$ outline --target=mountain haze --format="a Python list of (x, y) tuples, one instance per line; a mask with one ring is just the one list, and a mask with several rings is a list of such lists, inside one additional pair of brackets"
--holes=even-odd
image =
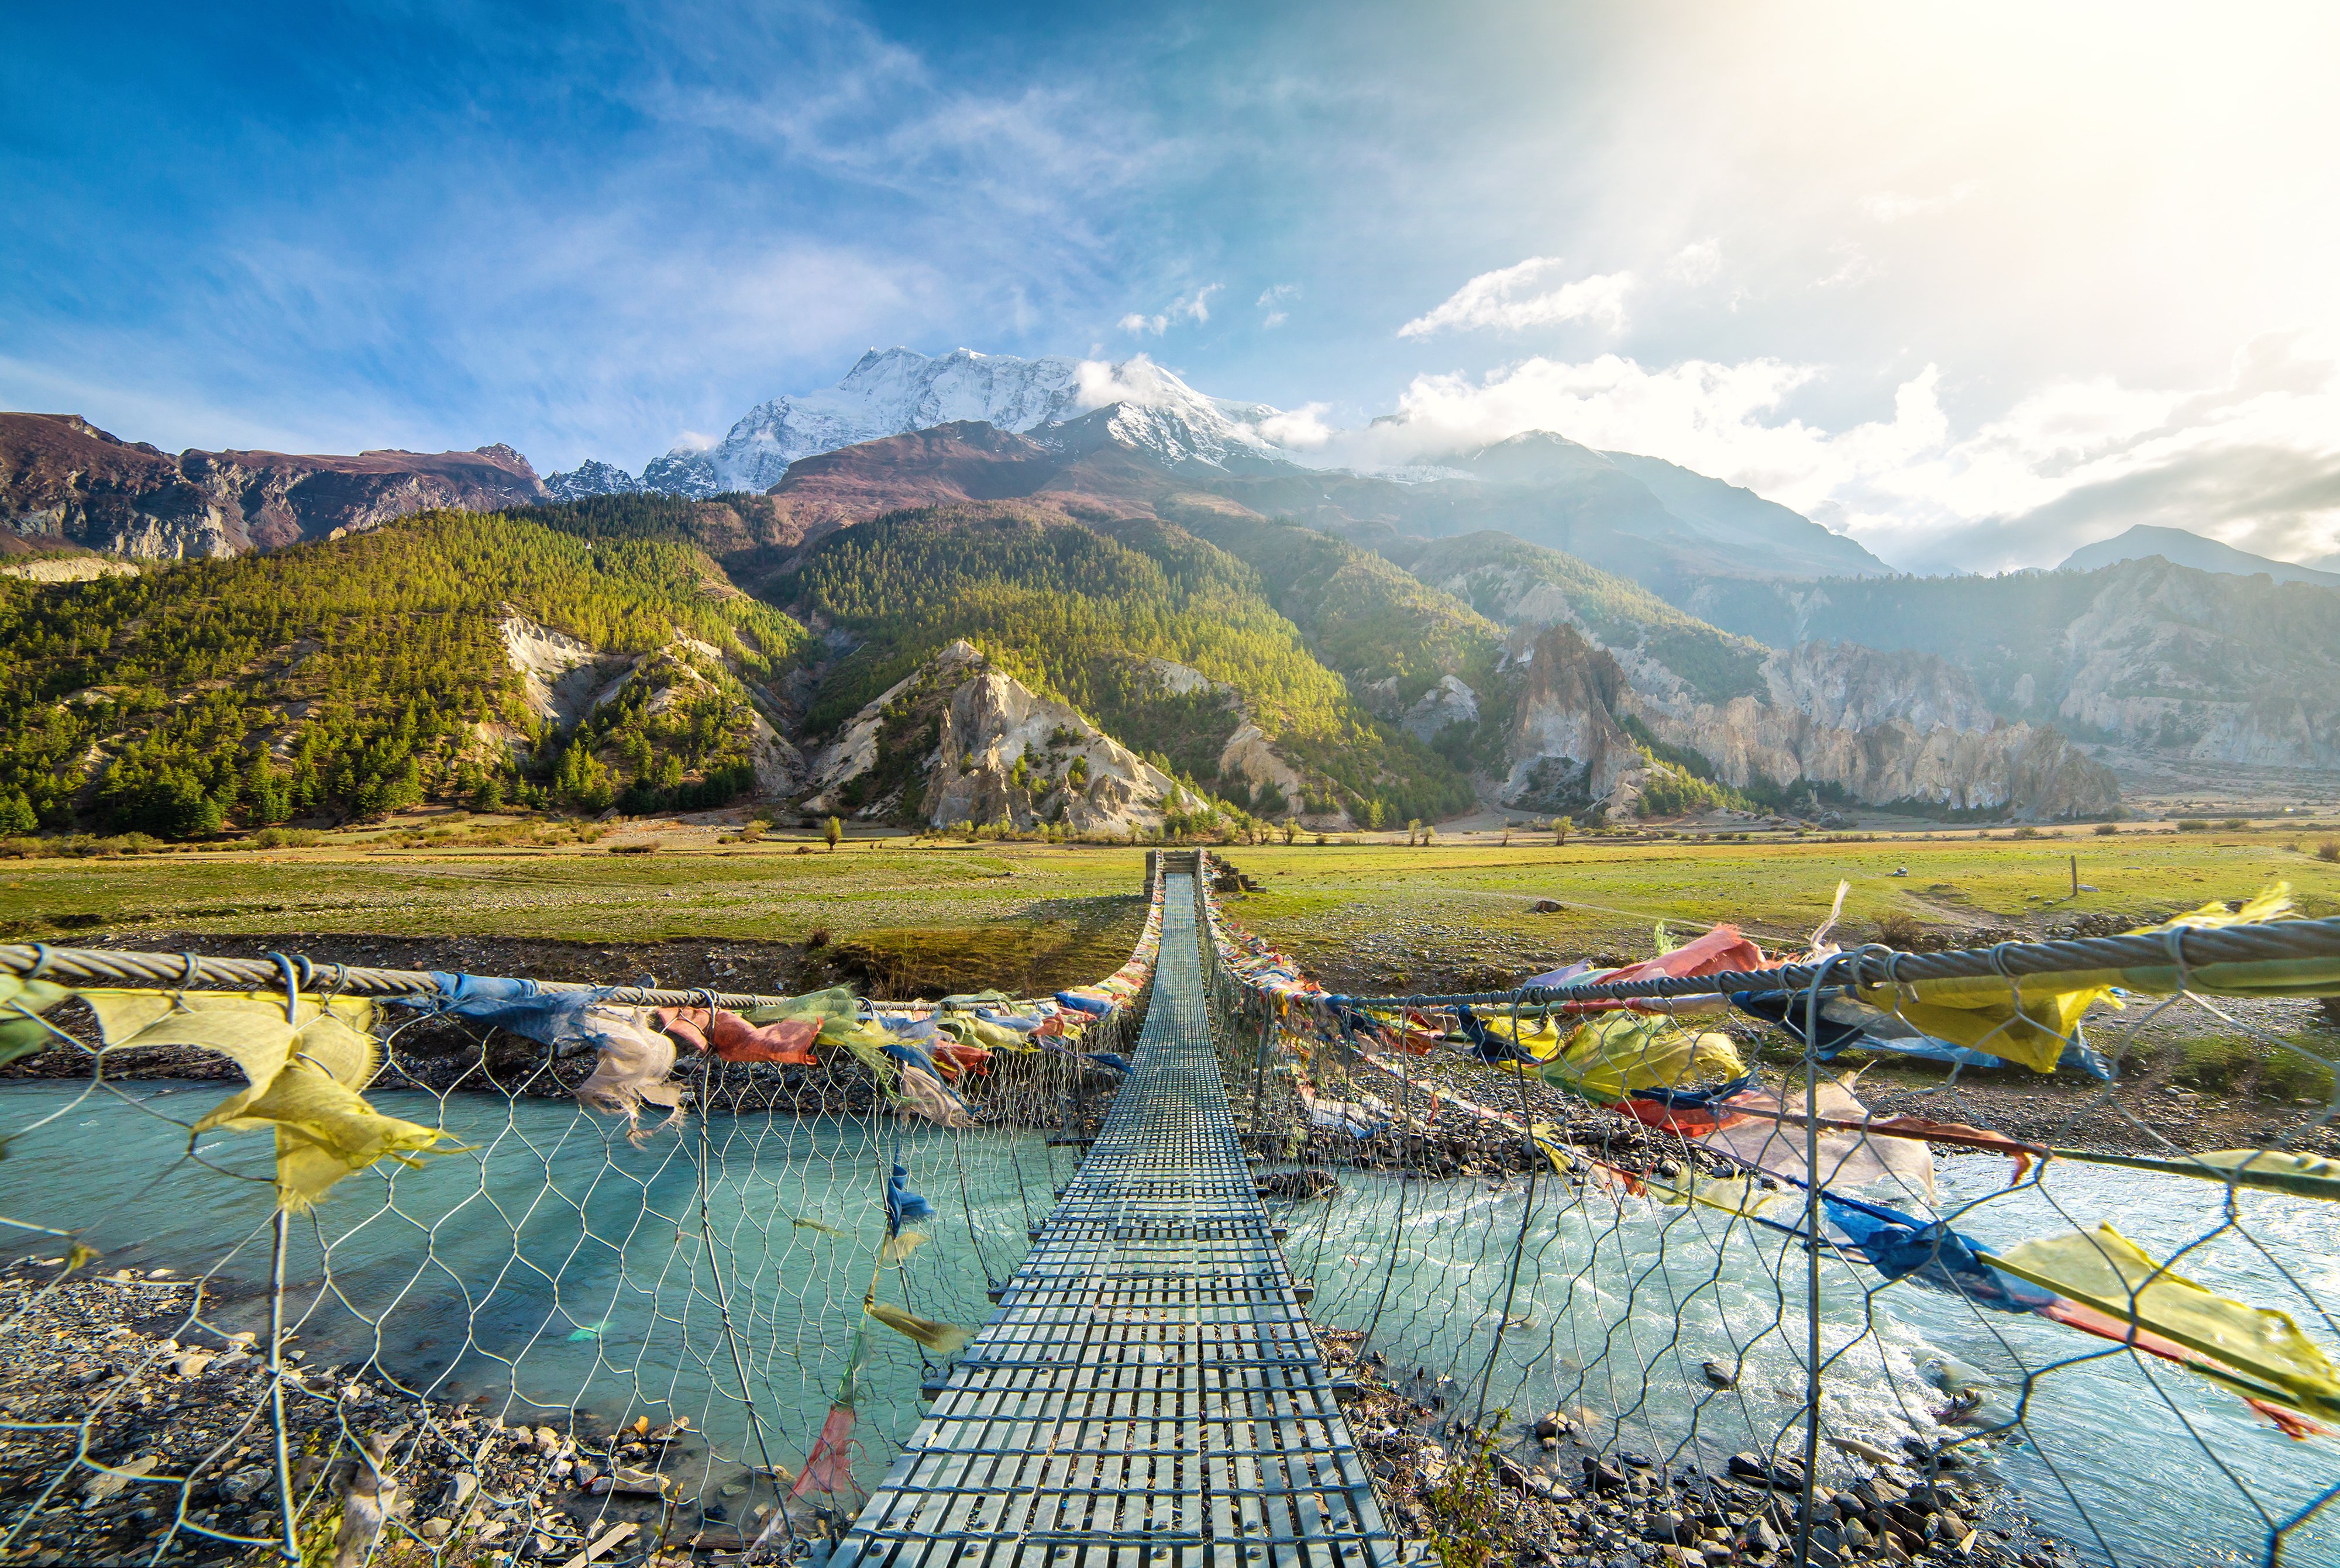
[(2157, 557), (2175, 564), (2200, 570), (2248, 577), (2265, 572), (2276, 583), (2299, 582), (2340, 588), (2340, 573), (2266, 557), (2180, 528), (2139, 524), (2111, 538), (2080, 547), (2065, 559), (2057, 569), (2067, 571), (2088, 571), (2126, 561)]
[(2078, 737), (2204, 762), (2318, 769), (2340, 768), (2340, 591), (2311, 584), (2197, 570), (2153, 555), (2088, 571), (2028, 572), (1993, 577), (1830, 579), (1792, 584), (1716, 579), (1701, 587), (1690, 605), (1710, 621), (1776, 647), (1826, 633), (1879, 648), (1935, 654), (1967, 674), (1997, 712), (2067, 727)]

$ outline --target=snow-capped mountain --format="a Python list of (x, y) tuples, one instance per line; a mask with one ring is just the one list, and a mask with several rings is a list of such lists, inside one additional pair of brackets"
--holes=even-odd
[(573, 470), (549, 475), (544, 482), (547, 492), (557, 501), (572, 501), (596, 495), (641, 493), (645, 488), (644, 483), (620, 468), (596, 459), (587, 459)]
[(1271, 407), (1208, 398), (1143, 356), (1115, 364), (1055, 356), (1029, 360), (958, 350), (937, 358), (899, 347), (867, 352), (835, 387), (798, 396), (776, 398), (749, 411), (712, 447), (679, 446), (649, 464), (640, 478), (596, 459), (545, 480), (560, 498), (644, 491), (702, 498), (725, 491), (767, 491), (801, 458), (956, 421), (977, 420), (1046, 441), (1048, 430), (1112, 406), (1111, 436), (1169, 466), (1199, 463), (1220, 468), (1283, 463), (1282, 451), (1264, 431), (1280, 413)]

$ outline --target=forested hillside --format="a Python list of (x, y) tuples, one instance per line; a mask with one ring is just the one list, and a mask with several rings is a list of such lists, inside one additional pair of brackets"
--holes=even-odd
[(1375, 540), (1376, 547), (1420, 579), (1447, 590), (1497, 623), (1572, 623), (1592, 634), (1611, 649), (1640, 649), (1681, 676), (1703, 701), (1719, 703), (1760, 690), (1759, 666), (1769, 650), (1762, 643), (1714, 626), (1674, 606), (1638, 584), (1591, 566), (1575, 557), (1494, 532), (1481, 532), (1449, 538)]
[[(805, 727), (818, 737), (957, 637), (975, 643), (1036, 691), (1069, 701), (1127, 746), (1165, 756), (1175, 771), (1208, 786), (1216, 784), (1222, 749), (1246, 714), (1309, 779), (1307, 787), (1363, 818), (1373, 802), (1392, 819), (1448, 814), (1470, 804), (1469, 782), (1426, 747), (1376, 723), (1274, 606), (1258, 573), (1184, 528), (1149, 518), (1082, 524), (1054, 511), (1010, 505), (897, 512), (824, 538), (771, 591), (805, 618), (845, 627), (858, 645), (824, 680)], [(1197, 671), (1210, 685), (1185, 682), (1163, 662)]]
[(1275, 608), (1301, 628), (1319, 659), (1365, 687), (1394, 681), (1393, 699), (1399, 706), (1413, 703), (1443, 676), (1455, 675), (1480, 692), (1490, 690), (1500, 651), (1501, 629), (1463, 603), (1400, 569), (1390, 561), (1326, 532), (1298, 524), (1191, 508), (1175, 513), (1185, 527), (1254, 568), (1265, 585)]
[[(0, 578), (0, 829), (85, 826), (177, 836), (306, 818), (340, 819), (447, 796), (607, 805), (630, 789), (638, 802), (737, 794), (755, 727), (753, 708), (733, 669), (759, 681), (774, 676), (803, 636), (793, 620), (735, 590), (705, 553), (675, 539), (588, 538), (546, 524), (471, 513), (430, 513), (340, 539), (272, 553), (160, 564), (135, 575), (54, 585)], [(679, 653), (665, 682), (627, 692), (579, 730), (566, 733), (530, 708), (501, 627), (514, 612), (607, 656), (648, 655), (687, 633), (718, 656)]]

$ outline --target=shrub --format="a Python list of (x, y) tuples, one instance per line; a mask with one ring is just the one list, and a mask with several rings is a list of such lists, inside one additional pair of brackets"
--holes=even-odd
[(2176, 830), (2182, 833), (2192, 832), (2203, 832), (2208, 829), (2209, 823), (2204, 819), (2186, 818), (2178, 820), (2176, 824)]
[(1880, 917), (1877, 923), (1877, 940), (1894, 948), (1907, 951), (1919, 948), (1926, 940), (1927, 931), (1921, 922), (1906, 912), (1893, 911)]
[(2340, 863), (2340, 840), (2327, 840), (2319, 844), (2315, 853), (2318, 859), (2326, 863)]
[(2230, 817), (2223, 820), (2220, 824), (2223, 829), (2229, 831), (2237, 831), (2245, 829), (2247, 825), (2246, 819), (2239, 817)]
[(2181, 1040), (2175, 1048), (2179, 1060), (2172, 1080), (2189, 1088), (2217, 1093), (2254, 1089), (2261, 1096), (2284, 1100), (2300, 1098), (2328, 1099), (2333, 1091), (2333, 1072), (2299, 1050), (2246, 1039)]
[(2020, 840), (2036, 839), (2042, 836), (2039, 828), (2030, 824), (2020, 824), (2012, 829), (2010, 837)]
[(2117, 824), (2110, 822), (2104, 822), (2095, 825), (2093, 832), (2097, 836), (2113, 836), (2117, 834), (2119, 831)]
[(1506, 1529), (1497, 1470), (1502, 1429), (1510, 1415), (1508, 1407), (1490, 1412), (1491, 1424), (1453, 1443), (1445, 1472), (1421, 1494), (1431, 1520), (1430, 1552), (1443, 1568), (1490, 1568), (1511, 1558), (1513, 1543)]

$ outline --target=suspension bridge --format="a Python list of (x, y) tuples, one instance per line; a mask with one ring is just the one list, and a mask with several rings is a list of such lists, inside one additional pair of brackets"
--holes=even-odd
[(1161, 950), (1150, 1008), (1127, 1075), (1093, 1145), (980, 1334), (831, 1560), (832, 1568), (882, 1568), (1061, 1563), (1072, 1568), (1387, 1568), (1407, 1554), (1386, 1522), (1304, 1311), (1311, 1292), (1293, 1278), (1229, 1111), (1208, 1014), (1195, 856), (1165, 862)]
[[(696, 1552), (812, 1554), (816, 1568), (1405, 1568), (1421, 1552), (1390, 1521), (1457, 1518), (1417, 1466), (1376, 1471), (1349, 1428), (1306, 1313), (1357, 1323), (1398, 1361), (1518, 1376), (1519, 1397), (1569, 1416), (1582, 1455), (1648, 1469), (1617, 1498), (1513, 1485), (1502, 1528), (1597, 1562), (1666, 1539), (1743, 1561), (2178, 1563), (2252, 1545), (2269, 1562), (2336, 1561), (2324, 1422), (2338, 1421), (2318, 1265), (2333, 1252), (2332, 1057), (2317, 1034), (2264, 1004), (2340, 992), (2340, 919), (2282, 919), (2281, 889), (2127, 934), (1943, 952), (1827, 952), (1768, 968), (1627, 971), (1466, 996), (1326, 997), (1264, 942), (1206, 917), (1202, 857), (1156, 853), (1156, 910), (1096, 1023), (971, 1085), (1010, 1136), (949, 1124), (972, 1257), (936, 1228), (903, 1302), (971, 1323), (982, 1247), (1026, 1193), (1012, 1140), (1068, 1119), (1097, 1059), (1130, 1059), (1106, 1118), (1028, 1250), (897, 1455), (919, 1385), (903, 1356), (864, 1389), (889, 1467), (848, 1529), (836, 1527), (869, 1480), (820, 1447), (855, 1395), (878, 1187), (906, 1122), (944, 1120), (939, 1086), (917, 1107), (868, 1061), (869, 1032), (948, 1050), (915, 1010), (859, 1003), (849, 1019), (805, 1011), (822, 999), (475, 977), (259, 958), (0, 944), (0, 1049), (47, 1030), (49, 1072), (7, 1086), (12, 1263), (0, 1271), (0, 1549), (31, 1563), (143, 1561), (192, 1550), (454, 1563), (494, 1554), (621, 1567)], [(1797, 1041), (1776, 1091), (1734, 1084), (1710, 1130), (1618, 1113), (1621, 1100), (1507, 1077), (1520, 1121), (1400, 1074), (1373, 1106), (1469, 1149), (1530, 1132), (1532, 1107), (1593, 1119), (1583, 1181), (1456, 1193), (1452, 1159), (1395, 1148), (1394, 1203), (1366, 1178), (1313, 1221), (1316, 1281), (1296, 1279), (1244, 1150), (1261, 1134), (1335, 1163), (1387, 1133), (1334, 1125), (1243, 1083), (1240, 1129), (1222, 1076), (1383, 1068), (1346, 1030), (1359, 1014), (1522, 1029), (1570, 1008), (1729, 997)], [(2281, 1109), (2250, 1150), (2180, 1147), (2178, 1119), (2116, 1088), (2154, 1069), (2146, 1026), (2173, 1011), (2325, 1097)], [(1941, 1031), (1991, 1050), (2015, 1021), (2117, 985), (2129, 1000), (2096, 1031), (2105, 1087), (2039, 1096), (2025, 1139), (1979, 1126)], [(1953, 1062), (1909, 1111), (1807, 1116), (1839, 1002), (1862, 1031), (1848, 1049)], [(311, 1092), (267, 1104), (311, 1141), (368, 1135), (317, 1220), (279, 1208), (288, 1159), (212, 1132), (251, 1131), (262, 1079)], [(142, 1079), (149, 1039), (228, 1056), (253, 1085), (193, 1121)], [(1993, 1164), (1853, 1181), (1819, 1140), (1871, 1150), (1889, 1138), (2015, 1155), (2011, 1185)], [(302, 1464), (378, 1438), (378, 1474), (421, 1505), (352, 1534), (364, 1471)], [(590, 1103), (596, 1084), (690, 1098), (676, 1137)], [(774, 1015), (826, 1041), (819, 1068), (762, 1053)], [(402, 1020), (344, 1008), (342, 1053), (293, 1037), (360, 998), (403, 1009)], [(824, 1505), (753, 1499), (795, 1454)], [(655, 1007), (734, 1031), (681, 1057)], [(412, 1164), (381, 1153), (391, 1136), (465, 1145)], [(120, 1320), (170, 1300), (172, 1338)], [(1800, 1173), (1830, 1169), (1863, 1193), (1818, 1191)], [(1897, 1350), (1914, 1337), (1941, 1357), (1913, 1374)], [(1681, 1030), (1618, 1050), (1690, 1049)], [(1668, 1194), (1634, 1179), (1702, 1169)], [(284, 1349), (299, 1328), (322, 1371)]]

